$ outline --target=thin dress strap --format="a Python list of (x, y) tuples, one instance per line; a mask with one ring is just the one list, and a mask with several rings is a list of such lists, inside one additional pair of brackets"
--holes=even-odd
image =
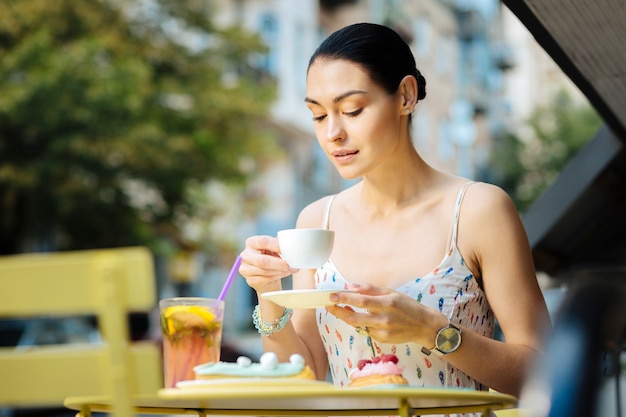
[(469, 186), (473, 184), (475, 181), (470, 181), (466, 183), (461, 189), (458, 194), (456, 203), (453, 223), (453, 227), (451, 241), (451, 247), (455, 247), (457, 243), (458, 222), (459, 218), (461, 204), (464, 197), (465, 193)]
[(323, 221), (323, 228), (325, 229), (329, 229), (330, 208), (331, 208), (332, 203), (336, 195), (331, 195), (329, 198), (325, 209)]

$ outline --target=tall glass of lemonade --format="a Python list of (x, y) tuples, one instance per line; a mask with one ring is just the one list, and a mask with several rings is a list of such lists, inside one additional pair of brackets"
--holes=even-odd
[(220, 358), (224, 304), (222, 300), (198, 297), (177, 297), (160, 300), (159, 304), (163, 343), (164, 387), (169, 388), (175, 387), (179, 381), (196, 379), (193, 369), (196, 365), (211, 362), (218, 362)]

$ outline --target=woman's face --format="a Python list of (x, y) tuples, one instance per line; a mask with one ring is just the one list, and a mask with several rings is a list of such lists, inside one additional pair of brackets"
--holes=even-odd
[(307, 77), (305, 101), (313, 116), (316, 137), (322, 148), (341, 175), (347, 179), (355, 179), (371, 173), (374, 169), (394, 162), (389, 156), (397, 149), (401, 139), (402, 97), (399, 93), (392, 96), (372, 81), (368, 74), (362, 70), (360, 66), (349, 61), (319, 58), (310, 66)]

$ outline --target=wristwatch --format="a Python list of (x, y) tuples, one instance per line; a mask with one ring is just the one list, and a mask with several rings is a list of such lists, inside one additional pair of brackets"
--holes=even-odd
[(449, 353), (456, 351), (459, 347), (461, 343), (461, 328), (451, 322), (448, 317), (448, 324), (437, 332), (435, 339), (435, 347), (431, 349), (428, 349), (424, 347), (421, 350), (423, 354), (428, 355), (432, 353), (438, 356), (442, 356)]

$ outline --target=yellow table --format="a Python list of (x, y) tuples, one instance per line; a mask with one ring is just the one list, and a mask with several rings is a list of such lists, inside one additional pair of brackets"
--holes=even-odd
[[(188, 389), (162, 389), (155, 395), (134, 397), (134, 404), (139, 414), (178, 414), (204, 416), (214, 414), (227, 415), (274, 416), (290, 416), (305, 415), (356, 416), (395, 415), (404, 416), (454, 413), (483, 412), (514, 407), (517, 403), (517, 398), (505, 394), (464, 389), (445, 389), (406, 387), (397, 387), (369, 389), (336, 388), (327, 383), (309, 384), (285, 384), (279, 387), (274, 384), (261, 385), (257, 384), (230, 384)], [(70, 397), (63, 402), (67, 408), (81, 411), (83, 416), (89, 417), (92, 412), (109, 412), (112, 406), (105, 397)]]

